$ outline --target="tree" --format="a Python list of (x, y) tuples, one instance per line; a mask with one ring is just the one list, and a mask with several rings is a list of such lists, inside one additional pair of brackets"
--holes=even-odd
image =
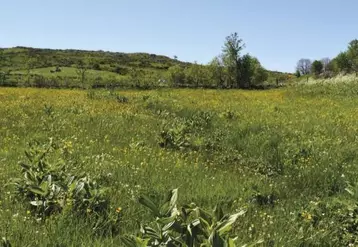
[(296, 68), (300, 73), (302, 75), (308, 75), (311, 71), (311, 67), (312, 63), (310, 59), (300, 59), (297, 64), (297, 68)]
[(241, 60), (240, 59), (240, 53), (243, 49), (245, 46), (242, 39), (241, 40), (236, 32), (226, 37), (226, 40), (224, 46), (222, 50), (223, 51), (224, 63), (228, 70), (228, 77), (229, 75), (228, 85), (230, 88), (235, 87), (240, 87), (240, 88), (244, 87), (244, 85), (245, 81), (241, 80), (240, 69)]
[(208, 69), (209, 69), (210, 78), (214, 85), (219, 88), (223, 88), (225, 86), (226, 80), (227, 75), (226, 70), (223, 59), (223, 58), (221, 55), (216, 57), (209, 63)]
[(268, 76), (267, 72), (261, 65), (258, 59), (248, 54), (246, 54), (240, 59), (241, 63), (240, 65), (241, 83), (241, 88), (249, 88), (253, 86), (253, 85), (257, 85), (267, 80)]
[(330, 68), (331, 59), (327, 57), (328, 58), (325, 58), (321, 59), (321, 62), (323, 66), (323, 72), (327, 72), (330, 71), (331, 67)]
[[(266, 81), (267, 81), (268, 77), (268, 73), (266, 69), (264, 69), (261, 65), (255, 69), (255, 72), (251, 84), (255, 85), (261, 84), (262, 83)], [(253, 85), (249, 85), (251, 86)]]
[(7, 79), (8, 74), (3, 71), (0, 71), (0, 86), (2, 86), (6, 85)]
[(317, 60), (316, 60), (312, 63), (311, 70), (312, 74), (316, 75), (316, 76), (320, 75), (323, 71), (324, 66), (322, 62)]
[(187, 83), (189, 85), (197, 87), (204, 86), (205, 88), (208, 84), (208, 74), (204, 67), (205, 66), (200, 65), (195, 62), (194, 64), (186, 68), (184, 72)]
[(5, 66), (5, 60), (6, 62), (5, 58), (6, 58), (4, 54), (4, 50), (0, 48), (0, 68), (3, 66)]
[(356, 39), (352, 41), (349, 44), (347, 53), (347, 57), (349, 61), (352, 72), (353, 70), (358, 76), (358, 40)]
[(297, 78), (301, 77), (301, 74), (299, 70), (297, 68), (295, 74), (295, 75)]
[(168, 74), (169, 80), (172, 84), (174, 86), (179, 86), (184, 84), (185, 80), (185, 75), (184, 70), (180, 65), (176, 65), (171, 67), (168, 69)]
[(80, 82), (82, 86), (83, 88), (86, 80), (86, 78), (87, 72), (89, 68), (89, 64), (88, 59), (80, 59), (76, 66), (76, 72), (79, 78)]
[(351, 65), (348, 57), (346, 52), (341, 52), (335, 59), (335, 61), (340, 72), (350, 73), (351, 71)]
[(26, 70), (27, 85), (29, 86), (30, 84), (31, 72), (35, 67), (38, 61), (38, 57), (37, 57), (31, 52), (29, 52), (28, 56), (27, 56), (25, 64)]

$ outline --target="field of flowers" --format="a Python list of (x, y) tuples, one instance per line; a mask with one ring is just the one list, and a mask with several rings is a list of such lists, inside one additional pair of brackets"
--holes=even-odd
[[(358, 242), (358, 101), (356, 84), (332, 85), (314, 84), (266, 91), (167, 89), (153, 91), (59, 90), (24, 88), (0, 88), (0, 239), (4, 236), (3, 247), (10, 243), (14, 246), (123, 246), (122, 235), (137, 234), (139, 229), (138, 222), (144, 223), (151, 222), (152, 216), (137, 200), (142, 195), (146, 195), (157, 203), (163, 201), (168, 191), (178, 188), (179, 194), (178, 203), (182, 205), (193, 202), (208, 210), (213, 209), (218, 202), (226, 213), (245, 212), (235, 223), (233, 229), (237, 246), (256, 243), (260, 246), (356, 246)], [(86, 174), (86, 179), (96, 181), (108, 200), (105, 214), (99, 213), (97, 201), (87, 203), (85, 209), (76, 214), (60, 201), (69, 202), (61, 196), (51, 201), (54, 209), (50, 212), (41, 210), (38, 199), (28, 203), (29, 193), (40, 193), (26, 184), (29, 175), (21, 182), (15, 178), (23, 179), (25, 166), (20, 166), (19, 162), (33, 162), (31, 154), (33, 145), (41, 152), (46, 149), (49, 164), (59, 164), (67, 172), (74, 174)], [(98, 192), (94, 183), (88, 183), (92, 190)], [(15, 186), (22, 182), (22, 191)], [(69, 195), (76, 200), (76, 191)]]

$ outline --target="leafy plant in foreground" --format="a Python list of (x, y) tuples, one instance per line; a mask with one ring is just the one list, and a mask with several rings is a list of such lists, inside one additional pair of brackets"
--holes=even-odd
[(217, 247), (226, 246), (235, 246), (235, 239), (232, 235), (232, 229), (234, 224), (240, 216), (246, 213), (242, 210), (235, 214), (225, 216), (220, 206), (216, 206), (212, 212), (208, 212), (202, 209), (193, 203), (180, 207), (177, 206), (178, 189), (171, 190), (166, 200), (161, 206), (157, 206), (150, 198), (143, 196), (139, 199), (140, 203), (149, 209), (155, 218), (155, 221), (148, 225), (141, 226), (140, 236), (128, 236), (123, 238), (123, 242), (127, 247), (152, 246), (184, 246), (188, 247), (201, 246), (213, 246)]
[[(51, 141), (47, 146), (41, 146), (37, 143), (30, 145), (30, 149), (25, 152), (27, 159), (27, 163), (20, 163), (22, 170), (21, 169), (22, 177), (14, 180), (15, 189), (17, 197), (28, 206), (32, 214), (43, 219), (54, 214), (64, 212), (74, 213), (79, 216), (93, 216), (96, 220), (93, 229), (96, 230), (105, 228), (111, 228), (119, 220), (118, 215), (111, 214), (110, 209), (110, 204), (104, 189), (100, 187), (98, 183), (85, 174), (75, 175), (66, 172), (66, 166), (62, 166), (53, 164), (48, 161), (47, 157), (55, 146)], [(111, 227), (108, 223), (113, 223)]]

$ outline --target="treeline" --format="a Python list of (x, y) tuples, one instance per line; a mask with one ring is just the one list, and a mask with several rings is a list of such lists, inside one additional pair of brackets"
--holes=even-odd
[(322, 77), (327, 78), (332, 77), (340, 73), (346, 74), (353, 73), (358, 74), (358, 40), (356, 39), (350, 42), (346, 51), (342, 52), (336, 57), (332, 59), (328, 58), (324, 58), (320, 60), (316, 60), (312, 61), (309, 59), (300, 59), (297, 64), (296, 71), (296, 76), (299, 77), (305, 75), (312, 75), (316, 77)]
[(246, 88), (244, 89), (255, 87), (267, 81), (269, 74), (261, 65), (258, 59), (248, 54), (242, 55), (241, 53), (245, 45), (236, 32), (227, 37), (221, 54), (213, 59), (208, 65), (204, 66), (196, 64), (186, 68), (178, 65), (168, 69), (169, 80), (173, 86), (198, 87), (230, 88)]

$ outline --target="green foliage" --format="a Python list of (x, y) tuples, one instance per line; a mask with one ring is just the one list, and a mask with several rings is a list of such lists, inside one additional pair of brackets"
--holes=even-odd
[(238, 88), (239, 87), (243, 88), (245, 86), (243, 86), (245, 82), (240, 79), (241, 74), (240, 67), (241, 59), (240, 61), (241, 51), (244, 49), (245, 45), (242, 39), (240, 39), (237, 33), (232, 33), (232, 34), (226, 37), (226, 40), (224, 44), (223, 51), (223, 59), (224, 63), (228, 70), (228, 87), (230, 88), (234, 87)]
[(358, 40), (356, 39), (349, 43), (347, 54), (348, 60), (349, 58), (350, 65), (352, 69), (355, 73), (358, 73)]
[(351, 72), (351, 67), (348, 56), (347, 55), (345, 52), (341, 52), (334, 60), (336, 63), (339, 70), (344, 72), (349, 73)]
[(37, 143), (30, 143), (30, 149), (25, 152), (28, 162), (24, 163), (20, 163), (22, 176), (21, 178), (12, 180), (15, 186), (15, 192), (18, 198), (28, 204), (31, 211), (38, 217), (47, 217), (54, 214), (59, 213), (66, 209), (81, 214), (89, 212), (102, 213), (109, 209), (109, 203), (105, 196), (104, 192), (95, 181), (92, 181), (87, 175), (72, 175), (67, 173), (66, 165), (60, 164), (52, 164), (46, 159), (52, 149), (56, 147), (51, 141), (47, 146), (41, 146)]
[(217, 88), (223, 88), (226, 86), (227, 78), (226, 68), (225, 68), (223, 60), (221, 56), (217, 56), (219, 57), (215, 57), (209, 64), (208, 67), (210, 78), (215, 84)]
[(208, 71), (206, 67), (205, 66), (194, 63), (194, 64), (186, 68), (184, 72), (185, 73), (186, 85), (197, 88), (200, 87), (211, 87), (211, 84)]
[(315, 60), (312, 64), (311, 69), (311, 73), (312, 73), (317, 76), (321, 74), (323, 71), (324, 67), (322, 62), (317, 60)]
[(338, 70), (340, 72), (347, 73), (351, 73), (353, 72), (358, 73), (358, 40), (353, 40), (349, 43), (347, 51), (339, 53), (337, 57), (332, 60), (331, 67), (332, 65), (334, 71)]
[(222, 209), (218, 204), (212, 212), (205, 211), (193, 203), (180, 207), (177, 205), (178, 193), (178, 189), (171, 190), (166, 199), (162, 205), (158, 206), (148, 197), (144, 196), (139, 198), (139, 202), (150, 210), (155, 219), (155, 221), (147, 225), (141, 225), (141, 233), (138, 237), (134, 236), (123, 237), (123, 243), (128, 247), (151, 246), (175, 246), (192, 247), (197, 246), (234, 247), (236, 238), (232, 236), (233, 226), (240, 216), (244, 215), (245, 211), (242, 210), (235, 214), (225, 216)]
[(201, 134), (211, 126), (213, 115), (208, 112), (199, 112), (190, 116), (182, 118), (176, 117), (171, 121), (166, 122), (160, 135), (160, 140), (159, 145), (164, 148), (167, 148), (180, 150), (191, 149), (195, 150), (199, 148), (204, 143), (200, 142), (196, 142)]
[(168, 78), (170, 82), (174, 87), (178, 87), (184, 84), (185, 82), (185, 75), (183, 67), (176, 65), (177, 66), (170, 67), (168, 71)]
[[(240, 58), (240, 52), (243, 48), (242, 42), (235, 33), (227, 37), (227, 47), (223, 49), (223, 53), (217, 61), (208, 65), (204, 65), (185, 63), (178, 60), (152, 54), (137, 53), (131, 54), (105, 52), (101, 51), (59, 50), (40, 49), (21, 47), (0, 50), (0, 57), (4, 68), (1, 72), (10, 71), (5, 78), (2, 73), (0, 80), (0, 85), (7, 86), (26, 86), (46, 88), (114, 88), (114, 87), (147, 89), (167, 87), (171, 86), (178, 87), (228, 88), (245, 87), (249, 84), (254, 86), (265, 82), (268, 75), (274, 78), (275, 72), (267, 71), (259, 65), (258, 61), (250, 73), (252, 82), (248, 82), (246, 78), (241, 79), (242, 68)], [(236, 54), (230, 55), (226, 52), (233, 51), (239, 48), (237, 61), (232, 60)]]

